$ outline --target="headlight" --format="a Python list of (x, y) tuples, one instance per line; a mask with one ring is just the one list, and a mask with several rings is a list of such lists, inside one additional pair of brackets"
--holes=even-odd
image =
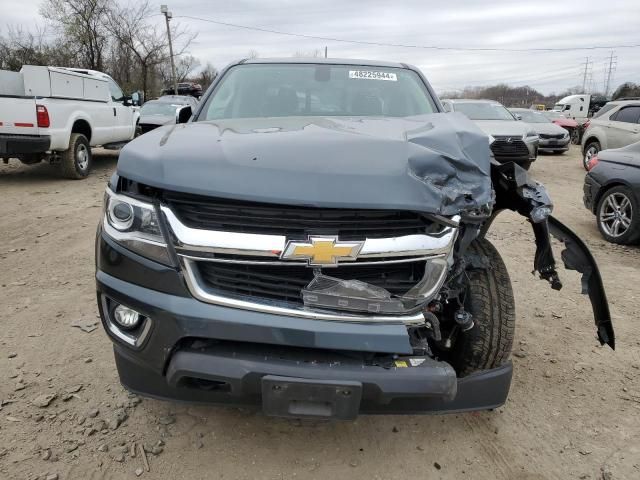
[(538, 134), (534, 131), (529, 131), (528, 133), (527, 131), (526, 138), (529, 142), (530, 141), (537, 138), (538, 136)]
[(107, 187), (105, 197), (105, 211), (103, 223), (103, 228), (106, 234), (118, 243), (128, 249), (143, 256), (167, 265), (172, 265), (166, 243), (161, 231), (154, 205), (124, 195), (116, 194)]

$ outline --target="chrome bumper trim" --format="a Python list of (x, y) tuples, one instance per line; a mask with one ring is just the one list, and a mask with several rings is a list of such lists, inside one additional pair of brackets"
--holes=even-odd
[[(175, 238), (175, 248), (179, 254), (187, 256), (197, 256), (192, 253), (200, 252), (275, 258), (279, 258), (287, 243), (287, 237), (279, 235), (267, 235), (205, 230), (192, 228), (183, 224), (167, 206), (162, 206), (161, 209)], [(457, 227), (446, 226), (436, 235), (422, 234), (397, 237), (377, 239), (366, 239), (362, 248), (358, 254), (358, 258), (407, 257), (428, 256), (446, 254), (451, 251), (457, 235)], [(452, 221), (459, 222), (459, 217), (455, 216)]]

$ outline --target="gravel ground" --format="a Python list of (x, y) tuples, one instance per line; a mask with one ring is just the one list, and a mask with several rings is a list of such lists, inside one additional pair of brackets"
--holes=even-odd
[(94, 284), (93, 244), (105, 183), (115, 166), (116, 156), (97, 151), (94, 171), (87, 181), (62, 180), (48, 164), (28, 167), (15, 162), (0, 166), (0, 322), (2, 329), (0, 356), (0, 479), (115, 479), (124, 478), (249, 479), (316, 478), (389, 479), (393, 478), (492, 479), (640, 479), (640, 340), (631, 328), (640, 311), (640, 260), (637, 249), (605, 244), (597, 231), (593, 217), (581, 204), (583, 172), (578, 148), (560, 156), (542, 155), (531, 170), (536, 178), (547, 185), (556, 203), (556, 215), (583, 237), (598, 260), (610, 301), (617, 338), (616, 352), (597, 344), (589, 302), (579, 292), (579, 277), (573, 272), (560, 272), (566, 286), (559, 293), (531, 275), (534, 246), (528, 224), (515, 214), (503, 213), (489, 235), (506, 260), (514, 286), (517, 304), (514, 379), (508, 403), (497, 411), (455, 415), (362, 417), (350, 423), (301, 423), (263, 417), (255, 412), (215, 407), (190, 407), (130, 396), (119, 386), (110, 343), (98, 323)]

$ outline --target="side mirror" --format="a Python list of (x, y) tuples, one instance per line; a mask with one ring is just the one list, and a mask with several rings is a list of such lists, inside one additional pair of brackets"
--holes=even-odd
[(190, 106), (184, 106), (178, 110), (176, 122), (177, 123), (179, 124), (188, 122), (192, 115), (192, 110)]
[(122, 102), (124, 106), (131, 106), (133, 105), (131, 96), (123, 96), (122, 98)]
[(522, 119), (522, 115), (518, 114), (513, 115), (515, 116), (516, 120), (521, 121)]
[(140, 106), (141, 104), (140, 94), (137, 92), (133, 92), (131, 95), (131, 101), (133, 106)]

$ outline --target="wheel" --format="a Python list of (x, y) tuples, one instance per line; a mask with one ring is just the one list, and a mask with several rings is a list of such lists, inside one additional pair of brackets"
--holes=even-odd
[(632, 190), (625, 186), (616, 186), (606, 191), (600, 199), (596, 210), (597, 222), (598, 227), (603, 237), (610, 242), (620, 244), (629, 244), (638, 242), (640, 239), (640, 212), (638, 201), (634, 195)]
[(584, 168), (588, 171), (588, 164), (590, 160), (593, 156), (597, 155), (601, 148), (599, 141), (591, 141), (585, 146), (583, 160), (583, 164)]
[(515, 305), (511, 283), (506, 267), (499, 253), (489, 241), (483, 238), (474, 241), (469, 248), (469, 253), (479, 258), (479, 264), (487, 266), (483, 268), (472, 268), (467, 270), (468, 284), (464, 305), (466, 310), (473, 316), (474, 326), (469, 330), (458, 333), (448, 359), (460, 377), (481, 370), (495, 368), (504, 364), (509, 358), (512, 348), (515, 329)]
[(570, 138), (571, 144), (578, 145), (580, 142), (580, 133), (578, 128), (574, 128), (570, 130)]
[(91, 165), (91, 151), (88, 139), (82, 134), (76, 133), (72, 133), (70, 138), (69, 149), (61, 153), (61, 159), (62, 173), (64, 177), (72, 179), (82, 179), (87, 177), (89, 173)]

